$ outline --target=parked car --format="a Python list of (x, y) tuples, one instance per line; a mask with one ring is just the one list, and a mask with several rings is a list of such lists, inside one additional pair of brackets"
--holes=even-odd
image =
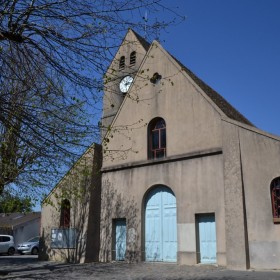
[(15, 247), (14, 240), (13, 236), (9, 235), (0, 235), (0, 253), (4, 253), (10, 255), (14, 255), (15, 251)]
[(25, 242), (18, 244), (17, 250), (19, 254), (30, 254), (34, 255), (38, 254), (39, 250), (39, 236), (35, 237), (34, 237)]

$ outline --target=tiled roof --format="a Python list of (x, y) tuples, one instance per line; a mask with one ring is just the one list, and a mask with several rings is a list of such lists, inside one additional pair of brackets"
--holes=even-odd
[[(228, 102), (218, 93), (203, 81), (199, 78), (190, 70), (186, 67), (179, 61), (173, 56), (171, 55), (176, 62), (181, 66), (182, 70), (186, 72), (203, 91), (222, 111), (229, 118), (245, 124), (247, 125), (254, 126), (252, 123), (239, 112)], [(149, 48), (150, 47), (150, 43), (148, 42), (142, 37), (133, 30), (132, 31), (135, 35), (147, 52)]]
[(223, 112), (228, 117), (239, 122), (252, 126), (255, 126), (239, 112), (229, 103), (218, 93), (209, 86), (203, 81), (199, 78), (179, 61), (174, 57), (171, 55), (176, 62), (182, 67), (182, 70), (186, 72), (194, 81), (203, 91)]
[(149, 48), (151, 44), (148, 42), (141, 36), (133, 30), (131, 28), (131, 30), (137, 38), (146, 51), (148, 51)]
[(29, 213), (0, 213), (0, 228), (3, 227), (12, 227), (20, 225), (30, 221), (35, 220), (41, 217), (41, 212), (33, 212)]

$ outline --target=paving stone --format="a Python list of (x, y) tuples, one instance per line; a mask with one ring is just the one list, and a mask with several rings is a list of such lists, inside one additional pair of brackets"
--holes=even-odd
[(265, 280), (280, 280), (280, 270), (270, 271), (256, 271), (252, 270), (244, 271), (235, 271), (229, 270), (223, 267), (198, 265), (192, 266), (181, 266), (176, 264), (160, 263), (134, 263), (130, 264), (125, 262), (105, 263), (73, 264), (67, 264), (55, 262), (42, 262), (32, 256), (6, 257), (0, 256), (0, 279), (17, 279), (34, 280), (38, 279), (43, 280), (49, 279), (58, 280), (70, 280), (74, 279), (85, 280), (170, 280)]

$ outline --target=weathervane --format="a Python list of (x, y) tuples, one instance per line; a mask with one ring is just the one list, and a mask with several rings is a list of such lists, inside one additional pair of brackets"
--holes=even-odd
[(145, 14), (143, 18), (144, 20), (144, 38), (147, 39), (147, 28), (148, 16), (148, 12), (146, 9)]
[[(160, 24), (157, 19), (156, 17), (155, 22), (152, 26), (153, 30), (154, 28), (155, 36), (155, 40), (160, 41)], [(148, 16), (148, 12), (146, 9), (145, 14), (143, 17), (144, 23), (144, 37), (146, 40), (148, 36), (147, 33), (147, 28)]]

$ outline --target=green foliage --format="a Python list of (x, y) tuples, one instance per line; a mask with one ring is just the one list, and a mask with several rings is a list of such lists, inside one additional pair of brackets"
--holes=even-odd
[(32, 212), (32, 207), (34, 207), (35, 206), (30, 197), (22, 197), (15, 195), (11, 195), (10, 193), (6, 192), (4, 192), (0, 198), (0, 213), (14, 213), (19, 212), (23, 213)]

